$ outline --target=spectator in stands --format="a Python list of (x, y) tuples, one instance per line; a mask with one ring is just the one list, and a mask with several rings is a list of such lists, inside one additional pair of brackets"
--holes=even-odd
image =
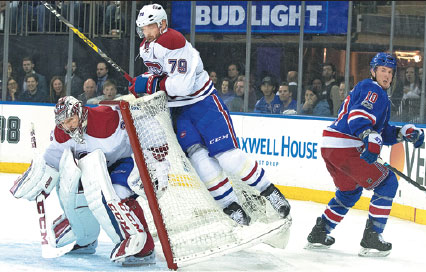
[(228, 106), (229, 102), (233, 99), (234, 95), (234, 92), (230, 90), (230, 79), (225, 77), (225, 79), (224, 77), (221, 84), (221, 88), (219, 94), (219, 95), (227, 106)]
[(314, 91), (319, 92), (317, 93), (322, 93), (323, 86), (323, 82), (322, 82), (321, 78), (317, 77), (315, 78), (313, 78), (312, 82), (311, 80), (311, 85)]
[(228, 66), (227, 70), (227, 74), (230, 81), (229, 88), (229, 89), (232, 93), (233, 89), (233, 85), (234, 87), (236, 80), (237, 82), (238, 77), (240, 74), (240, 69), (238, 65), (239, 64), (234, 63), (230, 63)]
[(420, 99), (421, 89), (420, 85), (420, 81), (416, 68), (411, 66), (412, 67), (407, 67), (405, 71), (405, 75), (403, 85), (403, 99)]
[[(71, 81), (71, 96), (76, 97), (81, 93), (81, 90), (83, 86), (83, 80), (76, 74), (77, 66), (76, 62), (74, 61), (72, 61), (72, 68), (71, 77), (69, 80), (66, 73), (65, 76), (65, 88), (63, 89), (67, 90), (67, 86)], [(65, 69), (67, 72), (67, 65), (65, 65)], [(53, 102), (56, 103), (58, 102)]]
[[(0, 61), (0, 94), (2, 93), (2, 87), (3, 71), (3, 61)], [(11, 65), (12, 64), (8, 63), (7, 74), (7, 78), (10, 78), (11, 76)], [(0, 100), (2, 100), (2, 96), (0, 95)]]
[(102, 95), (103, 91), (103, 86), (107, 79), (111, 79), (109, 77), (109, 71), (107, 65), (107, 63), (103, 61), (99, 62), (98, 61), (96, 74), (97, 76), (97, 82), (96, 80), (97, 88), (96, 95)]
[[(25, 74), (25, 76), (33, 74), (37, 77), (38, 87), (38, 89), (44, 92), (45, 93), (47, 93), (48, 88), (47, 86), (46, 77), (40, 74), (36, 73), (34, 69), (35, 65), (33, 61), (30, 57), (24, 57), (22, 61), (22, 67)], [(22, 90), (25, 91), (27, 90), (26, 81), (24, 77), (24, 79), (22, 85)], [(47, 101), (47, 96), (46, 99)]]
[(402, 121), (405, 122), (416, 122), (415, 119), (419, 117), (420, 109), (420, 96), (421, 92), (420, 81), (418, 75), (417, 68), (412, 66), (406, 68), (403, 81), (403, 88), (402, 86), (403, 94), (401, 104), (402, 105), (401, 109)]
[[(11, 29), (13, 33), (21, 33), (25, 31), (34, 31), (43, 32), (45, 31), (46, 15), (46, 9), (44, 5), (39, 1), (12, 1), (11, 8)], [(23, 21), (26, 27), (22, 28), (22, 23)]]
[(91, 78), (90, 78), (86, 80), (83, 85), (83, 90), (84, 92), (79, 95), (77, 99), (81, 101), (83, 105), (87, 104), (87, 101), (90, 99), (95, 97), (96, 93), (96, 82)]
[(235, 95), (229, 100), (227, 106), (229, 111), (232, 112), (243, 112), (244, 110), (244, 78), (240, 78), (239, 80), (238, 78), (234, 85), (234, 91)]
[(298, 81), (298, 72), (294, 70), (290, 70), (287, 74), (287, 80), (289, 88), (289, 90), (292, 94), (292, 99), (296, 101), (297, 101), (297, 97)]
[(327, 100), (329, 104), (329, 108), (334, 111), (334, 104), (337, 104), (339, 100), (338, 91), (339, 88), (335, 78), (336, 74), (336, 70), (334, 65), (331, 63), (324, 63), (322, 69), (322, 77), (324, 84), (324, 88), (323, 88), (321, 93), (320, 94), (320, 99), (325, 99)]
[(48, 100), (46, 91), (39, 88), (38, 77), (34, 74), (29, 73), (25, 76), (24, 80), (26, 84), (27, 88), (27, 89), (23, 91), (22, 95), (20, 95), (19, 100), (25, 102), (45, 102)]
[(216, 89), (218, 79), (216, 71), (212, 70), (210, 71), (209, 72), (209, 77), (212, 81)]
[(307, 115), (322, 116), (330, 116), (331, 114), (330, 108), (327, 99), (321, 97), (318, 92), (313, 91), (313, 88), (310, 86), (308, 86), (305, 91), (305, 101), (301, 107), (301, 110), (299, 114)]
[(117, 94), (117, 90), (115, 82), (112, 80), (108, 80), (104, 83), (103, 88), (103, 95), (92, 98), (88, 100), (87, 99), (87, 104), (99, 104), (100, 101), (107, 100), (113, 100), (116, 98), (121, 96), (121, 94)]
[[(12, 63), (8, 62), (7, 73), (7, 78), (13, 77), (14, 78), (16, 77), (11, 64)], [(3, 61), (0, 61), (0, 78), (1, 76), (0, 80), (2, 79), (3, 71)]]
[(292, 94), (290, 90), (289, 91), (289, 86), (287, 82), (286, 83), (285, 81), (280, 83), (278, 91), (278, 96), (282, 103), (282, 108), (280, 109), (280, 113), (287, 114), (293, 114), (297, 113), (297, 101), (292, 98)]
[(339, 86), (339, 107), (336, 113), (335, 111), (333, 114), (335, 116), (339, 115), (338, 114), (338, 110), (339, 110), (342, 104), (346, 98), (348, 94), (346, 91), (345, 87), (345, 83), (346, 82), (342, 81)]
[(270, 76), (267, 76), (263, 78), (261, 86), (261, 90), (264, 96), (259, 100), (257, 102), (255, 106), (254, 112), (258, 113), (279, 114), (282, 107), (282, 103), (279, 97), (275, 93), (275, 91), (276, 87), (274, 82)]
[(56, 104), (58, 102), (59, 98), (66, 96), (66, 92), (64, 82), (61, 76), (53, 76), (50, 82), (50, 91), (49, 102), (52, 103)]
[(124, 30), (125, 24), (125, 20), (124, 13), (122, 9), (121, 4), (122, 1), (110, 1), (110, 4), (106, 7), (105, 16), (105, 23), (106, 31), (110, 34), (115, 35), (119, 35), (120, 31)]
[[(254, 85), (255, 81), (255, 77), (251, 76), (249, 81), (248, 96), (248, 110), (249, 112), (253, 112), (258, 99), (256, 98), (263, 96), (263, 92), (259, 91), (262, 95), (257, 95)], [(234, 94), (242, 96), (243, 101), (244, 100), (245, 92), (245, 75), (241, 75), (237, 78), (237, 82), (242, 81), (243, 83), (238, 85), (240, 89), (238, 90), (240, 94), (238, 94), (235, 90)]]
[(7, 88), (6, 101), (16, 101), (20, 100), (18, 99), (20, 94), (19, 90), (19, 86), (17, 82), (14, 78), (10, 77), (9, 78), (7, 82)]

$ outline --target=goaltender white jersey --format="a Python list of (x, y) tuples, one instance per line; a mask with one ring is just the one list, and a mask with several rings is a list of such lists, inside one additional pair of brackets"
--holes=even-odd
[(84, 144), (79, 144), (63, 131), (57, 127), (51, 134), (51, 143), (44, 153), (44, 158), (47, 164), (59, 170), (59, 164), (63, 151), (69, 147), (73, 153), (76, 159), (80, 159), (85, 155), (99, 148), (105, 154), (107, 166), (110, 166), (119, 159), (131, 156), (132, 151), (128, 135), (125, 128), (124, 121), (119, 110), (106, 106), (99, 106), (95, 108), (88, 108), (87, 125), (87, 129), (83, 136), (84, 140)]
[(167, 76), (160, 83), (160, 89), (167, 92), (168, 97), (168, 107), (177, 107), (196, 103), (211, 94), (215, 88), (207, 73), (204, 69), (203, 64), (198, 51), (187, 41), (183, 35), (174, 29), (168, 28), (158, 39), (152, 42), (147, 42), (145, 38), (140, 45), (140, 55), (148, 69), (150, 74)]

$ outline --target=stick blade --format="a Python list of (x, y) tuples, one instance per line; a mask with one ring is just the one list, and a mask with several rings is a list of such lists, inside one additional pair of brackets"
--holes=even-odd
[(57, 248), (53, 247), (48, 244), (46, 244), (42, 245), (42, 257), (47, 259), (60, 257), (71, 251), (75, 243), (71, 243), (63, 247)]

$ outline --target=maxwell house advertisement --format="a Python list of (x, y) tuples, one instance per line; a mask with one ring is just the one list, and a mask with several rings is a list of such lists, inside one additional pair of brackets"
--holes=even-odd
[[(196, 1), (195, 33), (246, 33), (247, 25), (247, 1)], [(276, 34), (283, 33), (299, 33), (301, 16), (301, 1), (252, 1), (251, 14), (251, 31), (254, 33), (272, 33)], [(305, 1), (305, 14), (304, 33), (327, 34), (346, 34), (348, 15), (348, 1)], [(189, 33), (191, 22), (191, 1), (173, 1), (171, 12), (171, 27), (183, 33)]]
[[(324, 163), (321, 155), (322, 135), (323, 129), (330, 125), (333, 119), (329, 118), (315, 118), (296, 116), (277, 116), (272, 118), (265, 116), (254, 116), (233, 113), (232, 118), (239, 146), (243, 151), (253, 156), (261, 166), (268, 170), (268, 174), (274, 182), (284, 185), (294, 186), (294, 185), (316, 189), (323, 189), (328, 186), (330, 190), (334, 190), (333, 183)], [(390, 147), (384, 146), (380, 154), (383, 159), (421, 185), (425, 185), (426, 169), (426, 156), (425, 145), (415, 150), (411, 143), (402, 142)], [(403, 186), (409, 183), (403, 181), (399, 183)]]

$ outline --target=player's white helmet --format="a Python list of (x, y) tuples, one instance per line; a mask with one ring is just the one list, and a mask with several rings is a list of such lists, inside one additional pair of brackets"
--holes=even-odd
[(158, 27), (161, 27), (162, 20), (166, 20), (166, 24), (168, 24), (167, 17), (167, 15), (164, 9), (161, 5), (157, 4), (152, 4), (148, 5), (145, 5), (140, 11), (137, 18), (136, 22), (137, 28), (136, 27), (137, 32), (141, 39), (144, 37), (142, 29), (143, 26), (149, 25), (154, 23), (158, 23)]
[[(71, 96), (66, 96), (59, 99), (54, 111), (55, 115), (55, 122), (58, 128), (62, 129), (66, 133), (73, 139), (80, 144), (84, 143), (83, 134), (85, 132), (87, 125), (87, 109), (83, 107), (81, 102), (75, 98)], [(78, 128), (72, 131), (66, 130), (62, 125), (64, 121), (74, 115), (78, 115), (79, 121)]]

